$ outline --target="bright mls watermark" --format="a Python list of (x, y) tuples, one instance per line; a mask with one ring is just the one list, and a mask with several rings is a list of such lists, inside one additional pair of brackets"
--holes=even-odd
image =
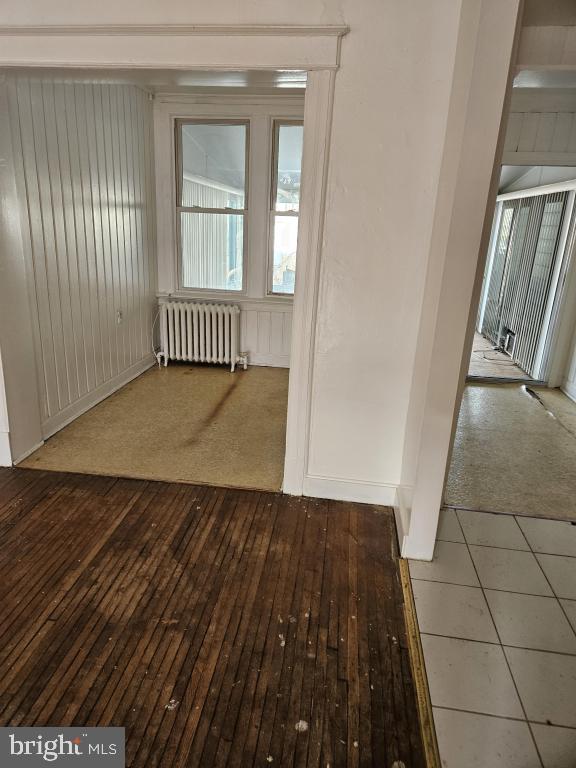
[(64, 728), (52, 727), (1, 727), (0, 732), (0, 768), (33, 768), (49, 765), (97, 768), (125, 768), (125, 739), (124, 728), (116, 727), (68, 727)]

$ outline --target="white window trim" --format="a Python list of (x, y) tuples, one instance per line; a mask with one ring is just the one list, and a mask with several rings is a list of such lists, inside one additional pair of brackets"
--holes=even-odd
[[(174, 213), (175, 219), (175, 255), (176, 263), (175, 270), (177, 277), (177, 290), (182, 293), (194, 292), (209, 298), (215, 293), (224, 294), (229, 297), (241, 297), (246, 295), (248, 268), (246, 254), (248, 249), (250, 222), (250, 193), (251, 125), (249, 119), (232, 119), (218, 118), (211, 120), (195, 118), (175, 118), (174, 123), (174, 142), (176, 150), (173, 162), (174, 167), (175, 205)], [(190, 288), (183, 286), (182, 266), (181, 217), (182, 212), (203, 213), (208, 213), (212, 212), (221, 215), (226, 215), (225, 209), (194, 208), (181, 205), (182, 183), (182, 172), (181, 139), (176, 138), (179, 127), (184, 124), (244, 125), (246, 129), (245, 154), (244, 208), (228, 211), (233, 215), (243, 215), (242, 275), (242, 290), (203, 288), (198, 287)]]
[(279, 211), (275, 209), (276, 202), (278, 169), (279, 133), (277, 129), (284, 125), (303, 125), (303, 119), (295, 119), (272, 117), (270, 131), (272, 142), (270, 169), (270, 187), (268, 221), (268, 251), (266, 288), (268, 296), (292, 299), (294, 294), (277, 292), (273, 290), (274, 232), (275, 224), (274, 220), (276, 216), (283, 216), (299, 218), (300, 211)]
[[(269, 304), (293, 303), (293, 295), (271, 294), (268, 289), (270, 226), (269, 214), (272, 177), (272, 129), (274, 122), (303, 121), (304, 96), (249, 96), (243, 97), (192, 96), (161, 94), (156, 99), (154, 111), (154, 131), (157, 197), (158, 289), (158, 296), (207, 300), (244, 302), (265, 300)], [(246, 218), (244, 224), (243, 291), (237, 291), (183, 288), (180, 278), (180, 253), (176, 209), (176, 142), (175, 123), (178, 119), (228, 121), (249, 120), (250, 147), (265, 146), (265, 152), (249, 151)], [(255, 179), (264, 179), (261, 185)]]

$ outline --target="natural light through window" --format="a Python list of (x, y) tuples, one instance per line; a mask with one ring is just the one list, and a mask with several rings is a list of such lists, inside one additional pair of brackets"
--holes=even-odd
[(247, 212), (247, 196), (248, 122), (234, 122), (176, 121), (179, 171), (178, 206), (178, 222), (181, 253), (181, 284), (183, 288), (206, 290), (243, 291), (244, 239), (244, 222)]
[(275, 294), (294, 294), (297, 244), (303, 134), (303, 126), (301, 122), (287, 122), (275, 121), (274, 126), (274, 148), (271, 223), (272, 239), (272, 270), (271, 291)]

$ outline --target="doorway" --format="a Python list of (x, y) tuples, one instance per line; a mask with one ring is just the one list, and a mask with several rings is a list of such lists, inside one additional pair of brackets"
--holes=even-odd
[[(282, 489), (302, 161), (305, 72), (210, 73), (134, 72), (100, 72), (98, 81), (84, 72), (24, 70), (7, 74), (6, 82), (20, 195), (20, 214), (27, 245), (28, 281), (32, 303), (36, 365), (44, 444), (21, 462), (24, 467), (273, 490)], [(169, 307), (170, 333), (163, 320)]]
[(574, 202), (573, 182), (557, 183), (553, 190), (548, 183), (537, 187), (528, 187), (536, 172), (540, 177), (555, 178), (564, 175), (555, 173), (553, 168), (522, 169), (525, 173), (507, 185), (508, 169), (503, 168), (501, 178), (501, 191), (496, 204), (490, 245), (485, 270), (468, 373), (470, 380), (490, 379), (547, 383), (552, 365), (558, 323), (564, 310), (564, 288), (572, 257), (574, 230), (573, 212)]

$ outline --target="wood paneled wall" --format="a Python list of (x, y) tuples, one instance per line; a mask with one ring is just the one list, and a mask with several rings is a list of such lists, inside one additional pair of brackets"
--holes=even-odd
[(521, 88), (513, 88), (510, 112), (508, 118), (503, 160), (503, 165), (555, 165), (568, 166), (576, 164), (576, 98), (572, 89)]
[(21, 203), (22, 230), (27, 254), (30, 301), (32, 309), (44, 436), (48, 436), (147, 367), (151, 361), (151, 340), (155, 303), (156, 270), (152, 124), (152, 106), (147, 94), (135, 86), (14, 77), (9, 82), (10, 119)]
[(290, 356), (292, 321), (292, 302), (285, 303), (240, 301), (236, 303), (241, 307), (241, 350), (248, 352), (250, 364), (277, 367), (290, 367)]

